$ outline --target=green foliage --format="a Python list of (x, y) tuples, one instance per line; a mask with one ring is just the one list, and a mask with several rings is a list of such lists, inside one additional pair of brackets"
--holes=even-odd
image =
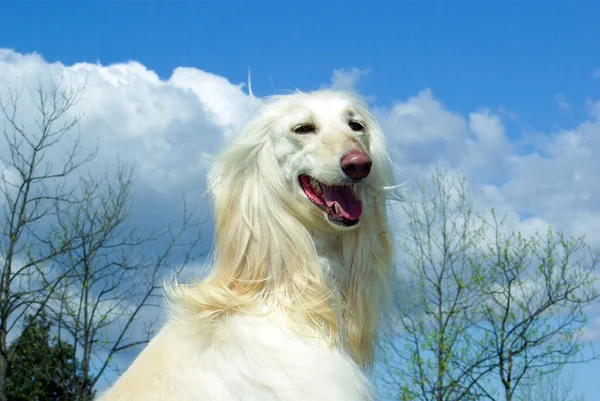
[(587, 320), (585, 308), (598, 300), (596, 267), (600, 264), (600, 255), (590, 249), (583, 238), (570, 238), (551, 229), (531, 235), (511, 231), (503, 219), (497, 218), (495, 211), (475, 214), (463, 180), (451, 177), (439, 168), (428, 182), (422, 182), (403, 205), (407, 219), (400, 245), (401, 250), (399, 272), (403, 279), (397, 291), (397, 314), (392, 335), (384, 339), (382, 361), (386, 368), (379, 378), (386, 396), (393, 399), (427, 401), (514, 400), (520, 388), (568, 363), (583, 362), (581, 335)]
[(72, 345), (62, 341), (51, 333), (51, 323), (44, 315), (36, 318), (29, 316), (25, 319), (27, 328), (21, 335), (9, 348), (10, 362), (6, 386), (8, 401), (85, 401), (93, 399), (93, 392), (90, 386), (84, 384), (75, 350)]
[(494, 235), (485, 242), (485, 263), (479, 265), (490, 281), (480, 288), (485, 301), (478, 310), (480, 329), (489, 334), (486, 347), (494, 351), (496, 373), (505, 395), (503, 399), (510, 400), (523, 382), (535, 380), (550, 374), (566, 364), (585, 361), (581, 353), (584, 344), (580, 340), (583, 328), (587, 322), (585, 308), (598, 300), (596, 267), (599, 261), (598, 254), (590, 249), (583, 238), (570, 238), (550, 228), (545, 232), (527, 236), (520, 233), (507, 234), (504, 228), (504, 221), (498, 219), (492, 210), (489, 226)]

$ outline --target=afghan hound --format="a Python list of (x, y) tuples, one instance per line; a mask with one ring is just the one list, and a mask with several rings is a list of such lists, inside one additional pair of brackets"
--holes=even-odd
[(254, 117), (216, 158), (207, 178), (214, 205), (215, 241), (213, 268), (204, 280), (192, 283), (171, 285), (167, 290), (169, 320), (114, 385), (100, 397), (100, 401), (266, 401), (285, 400), (364, 401), (373, 399), (373, 388), (367, 375), (373, 362), (380, 317), (388, 296), (393, 273), (393, 244), (388, 225), (386, 206), (394, 187), (392, 171), (384, 135), (365, 103), (356, 94), (327, 90), (300, 92), (268, 98)]

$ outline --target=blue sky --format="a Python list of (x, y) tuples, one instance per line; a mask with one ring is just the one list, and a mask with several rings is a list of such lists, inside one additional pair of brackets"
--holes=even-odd
[[(11, 0), (0, 3), (0, 48), (11, 49), (21, 56), (36, 51), (44, 60), (7, 61), (7, 65), (46, 69), (50, 63), (91, 63), (84, 68), (93, 75), (92, 89), (116, 100), (99, 102), (106, 110), (128, 110), (122, 98), (145, 102), (164, 102), (165, 120), (180, 122), (176, 132), (167, 126), (157, 137), (150, 135), (148, 141), (182, 142), (181, 147), (203, 146), (192, 134), (201, 127), (219, 133), (221, 125), (185, 113), (201, 103), (235, 126), (245, 118), (243, 94), (236, 92), (234, 85), (245, 82), (251, 69), (254, 93), (261, 96), (296, 89), (315, 89), (331, 83), (333, 70), (358, 68), (367, 72), (356, 82), (356, 89), (371, 99), (392, 139), (391, 144), (407, 167), (427, 169), (433, 159), (447, 162), (466, 176), (481, 207), (494, 206), (514, 215), (514, 226), (525, 230), (550, 224), (572, 233), (590, 235), (594, 244), (600, 245), (600, 186), (596, 178), (600, 165), (600, 98), (600, 1), (318, 1), (257, 1)], [(576, 382), (592, 401), (600, 389), (599, 364), (578, 368)], [(98, 82), (121, 74), (114, 64), (122, 62), (129, 75), (122, 75), (124, 89), (118, 93)], [(226, 78), (233, 86), (195, 72), (169, 81), (176, 67), (191, 67)], [(143, 131), (141, 121), (123, 111), (123, 115), (110, 115), (114, 127), (121, 123)], [(170, 85), (167, 93), (152, 89), (158, 84), (145, 72), (135, 68), (129, 61), (136, 61)], [(156, 181), (156, 167), (145, 161), (141, 168), (142, 183)], [(145, 216), (167, 209), (168, 199), (162, 198), (138, 213)], [(177, 147), (165, 156), (189, 165), (192, 155)], [(173, 160), (165, 177), (184, 171)], [(198, 99), (176, 92), (176, 88), (192, 88)], [(158, 157), (151, 149), (137, 154), (140, 159)], [(600, 318), (592, 335), (600, 340)], [(150, 184), (142, 184), (143, 190), (161, 192)], [(118, 143), (128, 152), (132, 144), (124, 140)], [(472, 153), (462, 152), (466, 142), (472, 143)], [(143, 82), (149, 93), (138, 91), (137, 83)], [(98, 122), (103, 116), (88, 109)], [(25, 75), (28, 68), (16, 68)], [(548, 156), (542, 163), (536, 156)]]
[(234, 82), (244, 81), (249, 66), (253, 72), (255, 91), (259, 94), (270, 94), (273, 89), (314, 88), (327, 79), (334, 68), (355, 67), (369, 69), (372, 74), (358, 86), (363, 92), (376, 93), (378, 101), (385, 102), (415, 93), (429, 86), (439, 98), (453, 109), (466, 112), (482, 105), (493, 108), (501, 106), (516, 110), (524, 120), (541, 128), (550, 128), (569, 117), (558, 115), (554, 95), (559, 93), (575, 105), (575, 118), (586, 98), (599, 94), (600, 81), (594, 81), (593, 73), (600, 65), (600, 54), (598, 50), (600, 1), (484, 1), (480, 2), (404, 1), (375, 2), (359, 1), (132, 1), (87, 0), (83, 1), (18, 1), (4, 2), (0, 27), (0, 43), (24, 52), (39, 51), (48, 59), (67, 63), (83, 61), (108, 63), (135, 59), (167, 78), (175, 66), (195, 66), (227, 77)]

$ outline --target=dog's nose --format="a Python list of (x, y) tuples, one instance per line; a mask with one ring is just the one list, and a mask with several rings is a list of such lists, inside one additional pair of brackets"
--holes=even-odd
[(347, 153), (341, 160), (340, 165), (342, 169), (346, 175), (354, 180), (359, 180), (364, 178), (368, 176), (370, 172), (372, 164), (372, 161), (369, 156), (365, 153), (357, 150), (354, 150)]

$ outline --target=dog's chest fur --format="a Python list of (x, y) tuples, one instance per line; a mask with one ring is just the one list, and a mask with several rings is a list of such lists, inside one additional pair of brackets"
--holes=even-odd
[(263, 316), (231, 317), (210, 328), (211, 336), (207, 337), (206, 328), (190, 323), (168, 323), (146, 348), (114, 388), (100, 398), (101, 401), (165, 401), (169, 400), (188, 401), (267, 401), (284, 400), (288, 401), (327, 400), (367, 401), (372, 399), (370, 385), (361, 368), (344, 352), (334, 347), (330, 350), (323, 340), (300, 336), (275, 314)]

